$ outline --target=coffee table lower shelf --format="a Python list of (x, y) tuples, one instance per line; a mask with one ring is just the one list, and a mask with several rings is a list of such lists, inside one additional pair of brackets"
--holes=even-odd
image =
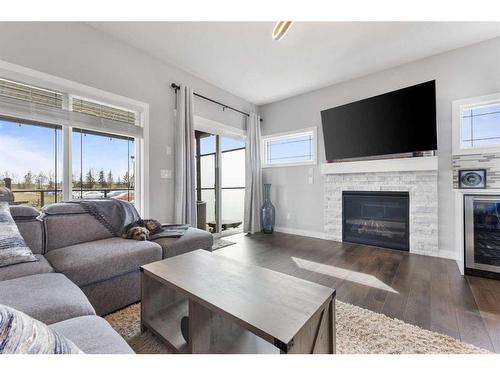
[(166, 344), (170, 351), (177, 354), (188, 354), (190, 350), (189, 346), (182, 335), (181, 330), (181, 325), (180, 323), (183, 316), (188, 316), (188, 300), (182, 300), (175, 303), (171, 306), (160, 310), (153, 315), (146, 319), (141, 319), (141, 330), (150, 329), (154, 333)]
[[(207, 349), (204, 353), (213, 354), (279, 354), (281, 350), (249, 331), (242, 329), (234, 324), (228, 324), (222, 317), (212, 316), (211, 338), (210, 343)], [(185, 340), (181, 332), (181, 319), (185, 316), (189, 316), (189, 300), (185, 299), (176, 302), (166, 308), (159, 310), (153, 315), (146, 319), (141, 320), (142, 330), (151, 330), (158, 338), (162, 340), (171, 352), (177, 354), (190, 354), (192, 351), (189, 345)]]

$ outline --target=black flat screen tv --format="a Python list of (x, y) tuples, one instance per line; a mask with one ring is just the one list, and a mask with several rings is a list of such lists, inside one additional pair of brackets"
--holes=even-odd
[(321, 115), (327, 162), (343, 159), (429, 151), (437, 149), (436, 113), (435, 80), (416, 85), (329, 109), (321, 111)]

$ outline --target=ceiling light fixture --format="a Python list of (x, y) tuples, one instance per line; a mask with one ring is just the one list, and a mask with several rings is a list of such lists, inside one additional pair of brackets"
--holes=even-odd
[(277, 41), (281, 40), (286, 34), (290, 28), (293, 22), (291, 21), (278, 21), (275, 26), (272, 34), (272, 38)]

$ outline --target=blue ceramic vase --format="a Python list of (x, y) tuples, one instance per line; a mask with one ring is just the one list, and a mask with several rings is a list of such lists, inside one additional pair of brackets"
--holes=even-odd
[(270, 193), (271, 184), (264, 184), (264, 203), (261, 210), (261, 217), (262, 231), (267, 234), (272, 234), (274, 230), (275, 222), (275, 208), (271, 202)]

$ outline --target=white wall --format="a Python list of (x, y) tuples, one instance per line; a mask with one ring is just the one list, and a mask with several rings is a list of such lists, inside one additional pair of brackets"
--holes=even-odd
[[(443, 255), (452, 251), (454, 221), (451, 158), (451, 101), (458, 99), (500, 92), (500, 38), (448, 52), (357, 79), (349, 81), (268, 105), (261, 106), (259, 110), (264, 119), (263, 126), (263, 135), (315, 126), (318, 126), (319, 163), (324, 162), (325, 158), (321, 127), (320, 111), (329, 108), (433, 79), (436, 81), (438, 128), (438, 163), (439, 167), (438, 184), (439, 210), (439, 247)], [(308, 167), (288, 167), (268, 169), (264, 171), (264, 181), (273, 185), (273, 200), (277, 209), (277, 226), (304, 232), (322, 234), (324, 230), (323, 213), (323, 178), (317, 165), (310, 172)], [(314, 184), (308, 184), (308, 173), (314, 174)]]
[[(150, 216), (162, 221), (173, 221), (173, 179), (160, 179), (160, 169), (174, 169), (173, 155), (168, 156), (166, 150), (167, 145), (173, 148), (173, 119), (174, 93), (170, 86), (170, 82), (184, 83), (194, 88), (195, 92), (202, 94), (244, 111), (248, 112), (253, 106), (247, 102), (174, 67), (167, 65), (136, 49), (118, 41), (87, 25), (79, 23), (11, 23), (1, 22), (0, 27), (0, 60), (16, 64), (144, 102), (150, 103), (150, 190), (147, 194), (150, 200)], [(197, 98), (195, 105), (195, 111), (197, 115), (243, 129), (245, 128), (245, 117), (230, 110), (223, 111), (220, 107)]]

